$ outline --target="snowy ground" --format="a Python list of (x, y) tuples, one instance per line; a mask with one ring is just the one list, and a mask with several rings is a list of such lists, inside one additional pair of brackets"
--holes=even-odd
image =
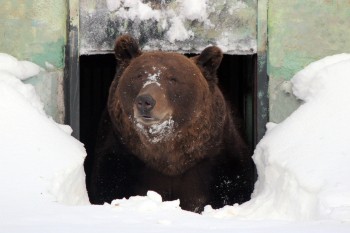
[(0, 185), (0, 232), (126, 232), (251, 232), (350, 232), (350, 135), (350, 125), (348, 121), (350, 117), (350, 54), (344, 54), (328, 57), (312, 64), (297, 74), (292, 81), (294, 95), (306, 102), (287, 119), (279, 125), (268, 123), (268, 131), (255, 150), (254, 159), (258, 169), (259, 178), (251, 201), (239, 206), (228, 206), (216, 211), (208, 207), (202, 215), (180, 210), (178, 201), (162, 202), (160, 196), (152, 192), (146, 197), (134, 197), (129, 200), (117, 200), (110, 205), (98, 206), (89, 205), (85, 187), (83, 165), (85, 151), (82, 144), (70, 136), (71, 128), (56, 123), (44, 113), (43, 107), (32, 86), (23, 84), (20, 80), (27, 78), (40, 72), (40, 67), (28, 62), (21, 62), (6, 54), (0, 54)]

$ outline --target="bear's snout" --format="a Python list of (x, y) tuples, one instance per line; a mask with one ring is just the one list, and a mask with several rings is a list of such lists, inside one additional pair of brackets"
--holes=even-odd
[(164, 90), (155, 84), (150, 84), (141, 89), (137, 96), (135, 97), (133, 111), (134, 109), (134, 117), (137, 122), (147, 126), (159, 123), (164, 121), (170, 118), (172, 114), (172, 109), (165, 95)]
[(141, 116), (142, 115), (144, 117), (150, 117), (150, 113), (151, 111), (154, 107), (156, 103), (156, 100), (153, 99), (153, 97), (147, 94), (143, 94), (145, 95), (139, 95), (135, 100), (137, 108)]

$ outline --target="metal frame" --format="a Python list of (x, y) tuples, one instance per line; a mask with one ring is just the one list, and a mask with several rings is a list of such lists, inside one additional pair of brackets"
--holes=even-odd
[(269, 117), (269, 103), (268, 90), (269, 80), (267, 67), (268, 51), (268, 0), (258, 0), (257, 19), (257, 73), (255, 83), (255, 94), (254, 107), (255, 111), (254, 115), (255, 129), (255, 145), (259, 142), (264, 135), (266, 131), (266, 125), (268, 121)]
[(68, 0), (66, 1), (68, 11), (67, 18), (67, 42), (65, 50), (65, 76), (64, 80), (65, 92), (65, 123), (69, 124), (72, 127), (73, 131), (72, 135), (79, 140), (80, 136), (80, 95), (79, 60), (79, 0)]

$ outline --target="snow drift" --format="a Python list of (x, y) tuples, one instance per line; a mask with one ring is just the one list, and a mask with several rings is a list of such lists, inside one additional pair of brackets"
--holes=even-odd
[(10, 75), (12, 75), (19, 79), (23, 80), (28, 78), (34, 76), (40, 72), (41, 68), (37, 65), (28, 61), (18, 61), (17, 59), (10, 55), (2, 53), (0, 53), (0, 71), (2, 74), (6, 73)]
[(269, 218), (276, 219), (299, 220), (333, 219), (350, 221), (350, 126), (349, 122), (350, 116), (350, 54), (341, 54), (328, 57), (311, 64), (295, 75), (291, 81), (293, 85), (293, 93), (305, 103), (287, 119), (278, 125), (271, 123), (267, 125), (267, 133), (257, 146), (253, 157), (258, 171), (258, 178), (252, 200), (240, 206), (230, 207), (217, 211), (207, 210), (208, 214), (224, 216), (238, 216), (253, 219), (265, 219)]
[(71, 131), (70, 127), (57, 124), (44, 113), (43, 106), (32, 85), (23, 84), (20, 80), (37, 74), (41, 70), (38, 66), (29, 62), (21, 62), (8, 54), (0, 54), (0, 146), (0, 183), (2, 187), (0, 194), (0, 209), (4, 209), (4, 206), (19, 205), (36, 205), (41, 202), (52, 201), (68, 204), (79, 204), (88, 203), (85, 185), (85, 174), (82, 166), (85, 155), (85, 150), (82, 144), (70, 136)]

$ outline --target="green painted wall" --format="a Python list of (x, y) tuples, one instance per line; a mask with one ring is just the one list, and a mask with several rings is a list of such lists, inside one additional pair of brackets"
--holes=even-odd
[[(300, 105), (291, 92), (291, 87), (289, 81), (295, 73), (311, 62), (326, 56), (344, 52), (350, 52), (350, 0), (265, 0), (268, 7), (267, 21), (268, 35), (268, 56), (267, 71), (270, 79), (269, 86), (269, 120), (273, 122), (280, 122), (292, 113)], [(67, 38), (66, 24), (67, 12), (67, 2), (73, 1), (59, 0), (0, 0), (0, 52), (8, 53), (22, 60), (28, 60), (36, 63), (47, 70), (43, 73), (27, 81), (35, 86), (45, 106), (46, 112), (59, 122), (63, 122), (64, 115), (63, 96), (63, 77), (65, 46)], [(258, 25), (265, 24), (264, 17), (259, 17)], [(73, 0), (75, 7), (70, 9), (77, 11), (77, 0)], [(54, 68), (47, 69), (46, 62), (52, 64)], [(77, 24), (78, 18), (74, 18), (71, 23)]]
[[(65, 0), (0, 0), (0, 52), (7, 53), (21, 60), (29, 60), (43, 67), (46, 71), (33, 78), (26, 81), (33, 84), (45, 105), (46, 112), (59, 122), (63, 122), (63, 95), (62, 88), (64, 61), (64, 49), (66, 41), (66, 19), (67, 9)], [(46, 63), (52, 64), (55, 68), (46, 69)]]
[(270, 79), (269, 87), (270, 107), (270, 121), (275, 122), (280, 122), (288, 116), (300, 105), (291, 92), (289, 81), (295, 73), (303, 68), (308, 64), (323, 57), (339, 53), (350, 52), (350, 0), (269, 0), (268, 5), (268, 72)]

